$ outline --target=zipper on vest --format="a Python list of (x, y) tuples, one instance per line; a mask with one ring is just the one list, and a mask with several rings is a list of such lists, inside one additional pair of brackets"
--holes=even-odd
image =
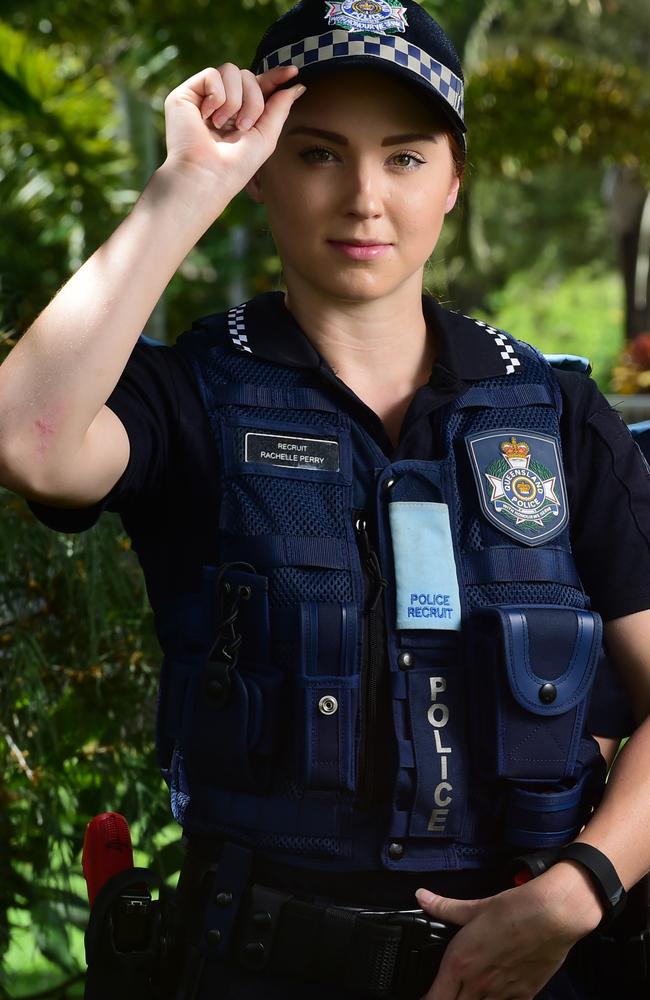
[(369, 537), (367, 515), (361, 512), (356, 515), (355, 527), (364, 577), (365, 592), (363, 657), (360, 696), (360, 730), (358, 768), (357, 799), (359, 804), (368, 807), (378, 804), (378, 778), (387, 774), (390, 725), (390, 704), (388, 696), (388, 677), (383, 595), (387, 582), (382, 573), (377, 553), (373, 548)]

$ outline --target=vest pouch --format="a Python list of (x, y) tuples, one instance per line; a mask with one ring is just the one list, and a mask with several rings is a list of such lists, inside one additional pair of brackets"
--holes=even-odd
[(507, 793), (505, 823), (507, 842), (513, 846), (534, 849), (561, 846), (573, 840), (588, 820), (593, 810), (599, 803), (605, 783), (606, 765), (593, 740), (583, 740), (579, 760), (581, 769), (578, 777), (549, 787), (544, 785), (510, 786)]
[(506, 779), (513, 782), (561, 782), (575, 777), (578, 769), (578, 757), (590, 695), (602, 643), (602, 625), (599, 615), (585, 610), (559, 607), (537, 606), (533, 607), (495, 607), (475, 612), (470, 625), (470, 654), (472, 666), (472, 756), (477, 774), (486, 779)]
[(298, 755), (301, 785), (310, 790), (332, 790), (345, 789), (353, 791), (355, 787), (354, 755), (352, 749), (358, 700), (358, 678), (325, 677), (321, 678), (301, 678), (298, 692), (300, 729), (299, 737), (303, 749)]
[(359, 675), (354, 670), (357, 639), (357, 620), (354, 607), (348, 604), (307, 602), (300, 605), (300, 643), (299, 670), (295, 691), (296, 708), (295, 753), (294, 764), (301, 786), (312, 791), (356, 790), (356, 735), (359, 694)]
[(268, 592), (268, 578), (233, 567), (220, 574), (220, 594), (216, 594), (217, 604), (221, 600), (219, 635), (212, 653), (195, 673), (190, 684), (183, 721), (182, 745), (189, 780), (234, 790), (248, 790), (264, 787), (269, 783), (273, 758), (276, 750), (282, 674), (271, 662)]

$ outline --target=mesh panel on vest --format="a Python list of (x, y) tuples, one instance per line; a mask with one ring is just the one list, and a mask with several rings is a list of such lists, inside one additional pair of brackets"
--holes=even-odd
[(203, 364), (203, 370), (209, 382), (216, 383), (256, 383), (262, 385), (271, 385), (282, 388), (295, 385), (298, 380), (298, 372), (294, 369), (286, 368), (276, 365), (271, 366), (267, 363), (258, 361), (249, 354), (229, 352), (216, 351), (208, 353), (207, 360)]
[(228, 487), (232, 494), (240, 522), (229, 526), (230, 530), (250, 535), (281, 534), (293, 535), (298, 534), (322, 537), (340, 537), (344, 523), (344, 505), (341, 487), (330, 484), (319, 484), (316, 490), (311, 483), (298, 480), (289, 480), (279, 477), (250, 475), (229, 482)]
[[(242, 435), (239, 444), (240, 452), (239, 456), (240, 461), (244, 461), (244, 430), (248, 430), (258, 422), (268, 421), (275, 424), (292, 423), (299, 423), (302, 429), (309, 427), (332, 434), (336, 433), (337, 425), (328, 414), (316, 411), (301, 410), (299, 414), (293, 411), (285, 409), (281, 410), (261, 407), (250, 407), (229, 405), (222, 408), (224, 416), (228, 419), (245, 419), (250, 426), (242, 430)], [(291, 433), (299, 433), (295, 431)]]
[(496, 854), (499, 850), (493, 846), (477, 846), (473, 847), (468, 845), (460, 844), (455, 846), (455, 853), (461, 857), (472, 858), (482, 858), (486, 856), (486, 853), (491, 854)]
[(477, 517), (472, 514), (468, 514), (470, 515), (461, 517), (460, 544), (462, 549), (473, 551), (479, 551), (484, 549), (481, 525)]
[(295, 854), (314, 854), (330, 856), (340, 856), (342, 852), (340, 844), (333, 838), (322, 838), (287, 835), (261, 835), (256, 840), (256, 845), (261, 849), (274, 849), (290, 851)]
[(324, 571), (305, 569), (281, 568), (269, 571), (269, 599), (272, 606), (290, 606), (298, 604), (302, 601), (328, 602), (335, 601), (343, 602), (353, 600), (351, 577), (348, 572), (330, 570)]
[[(553, 433), (556, 428), (556, 413), (550, 407), (540, 406), (531, 406), (526, 408), (526, 430), (530, 432), (540, 431), (549, 433)], [(493, 429), (495, 425), (495, 413), (487, 408), (478, 412), (474, 412), (472, 420), (472, 433)], [(505, 424), (514, 424), (521, 423), (521, 409), (510, 410), (506, 409), (498, 412), (499, 420)]]
[(479, 586), (473, 585), (466, 587), (466, 597), (468, 608), (472, 610), (493, 605), (521, 604), (547, 604), (582, 608), (586, 607), (586, 599), (582, 592), (574, 588), (558, 584), (548, 583), (522, 583), (518, 584), (487, 584)]
[[(449, 422), (449, 434), (457, 438), (464, 448), (462, 440), (467, 433), (476, 433), (509, 425), (516, 426), (522, 424), (522, 412), (521, 408), (493, 410), (487, 409), (462, 411), (452, 416)], [(524, 418), (527, 432), (538, 432), (557, 435), (557, 413), (552, 407), (544, 406), (527, 406)]]

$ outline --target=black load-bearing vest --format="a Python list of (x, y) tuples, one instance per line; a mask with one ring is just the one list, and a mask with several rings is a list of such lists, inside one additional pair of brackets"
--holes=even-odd
[(165, 654), (159, 709), (159, 753), (175, 816), (188, 832), (224, 837), (298, 863), (331, 870), (481, 868), (514, 850), (558, 845), (574, 838), (601, 794), (604, 777), (596, 742), (585, 733), (585, 718), (602, 642), (601, 621), (589, 608), (571, 553), (559, 425), (561, 402), (552, 368), (533, 348), (492, 330), (505, 360), (504, 375), (475, 383), (443, 410), (439, 459), (390, 461), (362, 425), (341, 409), (316, 372), (257, 358), (242, 335), (244, 308), (200, 323), (177, 342), (195, 374), (213, 437), (222, 493), (214, 525), (219, 555), (216, 566), (205, 566), (202, 592), (154, 609)]

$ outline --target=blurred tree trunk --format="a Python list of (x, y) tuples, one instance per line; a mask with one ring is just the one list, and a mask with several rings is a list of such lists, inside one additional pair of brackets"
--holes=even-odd
[(649, 265), (650, 261), (650, 195), (638, 171), (624, 167), (612, 167), (606, 175), (603, 192), (609, 210), (612, 232), (617, 238), (625, 291), (625, 337), (629, 340), (640, 333), (650, 331)]

